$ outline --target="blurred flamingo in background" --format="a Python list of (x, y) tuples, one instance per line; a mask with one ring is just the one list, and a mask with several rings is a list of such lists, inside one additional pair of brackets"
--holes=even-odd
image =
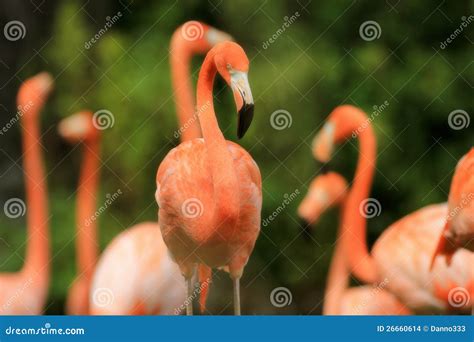
[(313, 142), (313, 153), (318, 160), (325, 162), (329, 160), (335, 144), (343, 141), (351, 136), (356, 136), (359, 141), (359, 159), (352, 187), (347, 197), (342, 220), (343, 227), (342, 242), (352, 272), (359, 278), (368, 283), (387, 282), (387, 289), (403, 302), (407, 307), (416, 312), (448, 311), (452, 310), (467, 311), (471, 309), (471, 300), (474, 289), (474, 273), (471, 266), (474, 262), (474, 254), (464, 249), (458, 250), (453, 256), (449, 268), (445, 263), (436, 262), (430, 272), (430, 263), (440, 235), (445, 225), (448, 212), (447, 203), (426, 206), (399, 220), (387, 228), (375, 243), (371, 254), (369, 254), (366, 239), (366, 219), (371, 210), (380, 210), (373, 199), (368, 198), (374, 173), (376, 154), (376, 142), (370, 119), (358, 108), (348, 105), (344, 105), (336, 108), (329, 116), (325, 125)]
[[(119, 234), (109, 245), (100, 258), (94, 278), (92, 290), (90, 294), (91, 312), (95, 314), (178, 314), (185, 300), (185, 290), (183, 278), (176, 264), (172, 262), (162, 238), (158, 223), (146, 222), (134, 226)], [(190, 61), (194, 54), (207, 52), (216, 43), (230, 39), (230, 36), (201, 22), (191, 21), (179, 27), (173, 35), (170, 48), (170, 59), (172, 71), (173, 90), (178, 118), (181, 126), (180, 131), (182, 140), (200, 137), (199, 122), (193, 117), (194, 109), (192, 94), (190, 67)]]
[[(404, 315), (411, 313), (393, 294), (384, 289), (384, 283), (349, 288), (350, 272), (343, 247), (338, 236), (329, 272), (324, 298), (323, 315)], [(348, 187), (346, 180), (340, 174), (330, 172), (316, 177), (311, 183), (307, 194), (298, 208), (298, 214), (310, 225), (314, 225), (325, 211), (336, 205), (344, 206)], [(343, 227), (339, 227), (340, 234)]]
[(48, 204), (46, 178), (42, 157), (40, 131), (40, 113), (53, 86), (53, 80), (48, 73), (43, 72), (25, 81), (20, 87), (17, 98), (18, 114), (21, 118), (23, 146), (23, 159), (26, 193), (26, 200), (27, 208), (23, 208), (24, 203), (12, 202), (5, 206), (5, 211), (16, 215), (19, 211), (27, 210), (27, 229), (26, 256), (24, 264), (21, 270), (15, 273), (6, 273), (0, 274), (0, 314), (9, 315), (39, 315), (43, 313), (48, 291), (50, 276), (50, 256)]
[(438, 254), (447, 255), (449, 260), (458, 248), (465, 248), (474, 253), (474, 148), (471, 148), (470, 152), (461, 159), (456, 168), (452, 181), (448, 201), (448, 214), (446, 224), (433, 257), (433, 262)]
[[(233, 91), (239, 117), (238, 126), (238, 138), (242, 137), (250, 125), (253, 114), (253, 100), (247, 77), (249, 62), (245, 53), (240, 46), (232, 42), (225, 42), (217, 45), (208, 52), (200, 71), (197, 90), (197, 111), (203, 137), (184, 142), (169, 152), (159, 167), (156, 178), (157, 184), (156, 198), (159, 208), (159, 220), (164, 240), (186, 279), (188, 294), (188, 298), (192, 298), (192, 278), (196, 264), (224, 268), (228, 271), (233, 281), (234, 293), (234, 314), (240, 315), (240, 297), (239, 282), (260, 230), (260, 219), (262, 199), (260, 171), (248, 152), (238, 145), (225, 139), (219, 128), (213, 106), (213, 83), (217, 72), (221, 75)], [(186, 310), (188, 315), (192, 315), (192, 302), (189, 300)]]
[(185, 141), (201, 137), (201, 131), (195, 108), (194, 97), (192, 87), (192, 79), (190, 70), (192, 57), (197, 54), (202, 54), (206, 53), (219, 42), (232, 41), (232, 37), (228, 34), (199, 21), (189, 21), (177, 28), (172, 36), (170, 47), (170, 60), (172, 81), (174, 98), (177, 116), (179, 121), (181, 141)]
[(89, 294), (93, 273), (98, 255), (97, 224), (95, 217), (98, 186), (100, 175), (100, 132), (93, 124), (93, 114), (87, 110), (75, 114), (61, 121), (58, 127), (59, 134), (69, 142), (74, 144), (82, 141), (83, 149), (83, 157), (77, 191), (76, 210), (76, 261), (78, 274), (69, 290), (66, 305), (66, 312), (70, 315), (85, 315), (89, 313)]

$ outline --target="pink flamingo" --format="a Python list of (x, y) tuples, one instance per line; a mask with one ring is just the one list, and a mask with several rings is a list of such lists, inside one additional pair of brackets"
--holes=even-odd
[[(387, 228), (374, 245), (371, 255), (369, 254), (366, 239), (366, 210), (373, 206), (368, 198), (374, 172), (376, 152), (376, 142), (370, 119), (360, 109), (347, 105), (336, 108), (330, 115), (325, 125), (313, 142), (313, 152), (318, 161), (327, 162), (330, 158), (334, 145), (354, 135), (359, 139), (359, 159), (352, 187), (347, 197), (343, 217), (343, 226), (342, 243), (347, 255), (351, 271), (359, 278), (368, 283), (375, 283), (388, 279), (387, 288), (408, 307), (415, 312), (425, 312), (454, 310), (465, 311), (471, 310), (470, 299), (474, 290), (473, 273), (470, 266), (474, 261), (474, 253), (459, 249), (453, 256), (451, 266), (437, 261), (430, 272), (430, 262), (440, 235), (446, 222), (448, 207), (446, 203), (427, 206), (399, 220)], [(461, 291), (466, 299), (459, 304), (452, 300)]]
[[(324, 299), (323, 314), (328, 315), (407, 315), (411, 312), (388, 291), (384, 289), (385, 283), (348, 288), (350, 273), (344, 251), (338, 238), (330, 267)], [(312, 225), (317, 222), (322, 213), (334, 206), (339, 205), (344, 206), (348, 185), (345, 179), (337, 173), (330, 172), (317, 177), (311, 182), (308, 193), (301, 203), (298, 209), (299, 216)], [(343, 231), (341, 226), (339, 232)]]
[(474, 148), (471, 148), (470, 152), (460, 160), (456, 168), (451, 185), (451, 189), (448, 201), (448, 215), (446, 224), (433, 257), (433, 263), (437, 255), (447, 255), (449, 260), (458, 248), (465, 248), (474, 253)]
[(77, 192), (76, 211), (76, 246), (77, 266), (78, 274), (69, 290), (66, 306), (66, 312), (70, 315), (85, 315), (89, 313), (89, 295), (92, 278), (98, 254), (97, 229), (97, 224), (94, 216), (96, 209), (96, 201), (100, 172), (100, 131), (93, 126), (92, 113), (88, 111), (84, 111), (75, 114), (61, 121), (58, 127), (59, 134), (65, 139), (74, 144), (82, 141), (83, 147), (83, 163), (81, 167), (79, 183)]
[[(27, 217), (27, 244), (25, 261), (21, 271), (14, 273), (5, 273), (0, 275), (0, 313), (7, 315), (39, 315), (43, 313), (48, 291), (50, 276), (50, 257), (48, 203), (46, 179), (42, 157), (39, 118), (41, 111), (53, 85), (53, 80), (48, 73), (43, 72), (25, 81), (20, 87), (17, 98), (18, 112), (21, 118), (23, 141), (23, 158), (26, 189)], [(24, 209), (10, 207), (11, 211)]]
[[(259, 233), (261, 204), (261, 177), (258, 167), (249, 154), (242, 147), (225, 139), (219, 128), (214, 111), (212, 90), (215, 76), (217, 71), (232, 89), (239, 114), (238, 129), (238, 137), (241, 138), (249, 127), (253, 114), (253, 100), (247, 77), (249, 62), (245, 53), (240, 46), (232, 42), (225, 42), (217, 45), (209, 51), (201, 68), (197, 89), (197, 99), (198, 117), (204, 137), (187, 141), (170, 151), (159, 167), (156, 178), (157, 184), (156, 198), (159, 208), (159, 220), (164, 240), (186, 280), (189, 299), (192, 291), (192, 276), (196, 264), (203, 264), (211, 268), (218, 267), (225, 268), (229, 273), (233, 281), (234, 293), (234, 314), (240, 315), (240, 298), (239, 281)], [(192, 315), (192, 301), (189, 301), (186, 310), (188, 315)]]
[[(96, 314), (178, 314), (185, 301), (185, 291), (183, 279), (176, 264), (170, 259), (166, 246), (163, 241), (158, 223), (146, 222), (128, 229), (119, 235), (111, 242), (102, 255), (96, 269), (90, 296), (91, 313)], [(207, 51), (218, 42), (230, 39), (229, 35), (201, 22), (190, 21), (178, 28), (173, 35), (170, 48), (170, 57), (172, 72), (173, 88), (177, 113), (181, 127), (181, 136), (182, 140), (200, 137), (200, 126), (194, 115), (190, 70), (190, 62), (193, 55)]]

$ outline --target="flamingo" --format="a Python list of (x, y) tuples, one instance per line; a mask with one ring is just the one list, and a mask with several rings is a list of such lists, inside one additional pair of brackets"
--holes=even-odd
[[(388, 291), (384, 289), (385, 283), (371, 286), (367, 285), (363, 286), (348, 288), (350, 274), (345, 256), (345, 252), (338, 238), (330, 268), (324, 298), (323, 315), (407, 315), (411, 312)], [(340, 175), (334, 172), (328, 172), (317, 177), (311, 182), (308, 193), (301, 203), (298, 209), (298, 215), (311, 225), (315, 224), (323, 212), (337, 205), (344, 205), (348, 188), (346, 180)], [(343, 231), (341, 226), (339, 232)]]
[[(192, 277), (196, 264), (202, 264), (211, 268), (219, 267), (228, 271), (233, 282), (234, 304), (234, 315), (240, 315), (240, 289), (239, 282), (259, 234), (262, 199), (261, 186), (261, 176), (257, 165), (247, 151), (231, 141), (226, 141), (219, 128), (213, 106), (213, 84), (217, 71), (232, 89), (238, 113), (238, 138), (242, 138), (250, 125), (253, 114), (253, 100), (247, 77), (249, 62), (244, 50), (235, 42), (223, 42), (212, 48), (206, 56), (199, 74), (197, 90), (197, 110), (203, 137), (184, 142), (169, 152), (158, 168), (156, 180), (157, 188), (155, 196), (159, 209), (159, 221), (164, 240), (186, 281), (189, 299), (192, 291)], [(192, 316), (192, 301), (188, 301), (185, 312)]]
[(21, 118), (23, 146), (23, 160), (26, 190), (27, 216), (27, 242), (25, 262), (21, 270), (15, 273), (5, 273), (0, 275), (0, 313), (6, 315), (39, 315), (43, 313), (44, 308), (47, 297), (50, 277), (50, 254), (48, 204), (46, 178), (42, 156), (39, 119), (40, 113), (53, 86), (53, 79), (48, 73), (43, 72), (23, 82), (20, 88), (17, 97), (18, 112)]
[[(342, 243), (347, 255), (351, 271), (359, 278), (370, 284), (388, 279), (387, 289), (409, 308), (415, 312), (425, 312), (470, 311), (470, 299), (474, 291), (474, 273), (471, 266), (474, 262), (474, 253), (462, 249), (453, 254), (451, 266), (437, 261), (430, 272), (430, 261), (434, 252), (440, 235), (445, 225), (448, 212), (448, 207), (446, 203), (431, 205), (422, 208), (390, 225), (378, 239), (369, 254), (366, 239), (366, 220), (365, 209), (370, 210), (371, 205), (369, 195), (375, 166), (376, 146), (375, 137), (370, 120), (362, 110), (349, 105), (342, 105), (333, 110), (322, 130), (313, 140), (313, 154), (319, 161), (328, 162), (335, 144), (343, 141), (351, 136), (356, 136), (359, 141), (359, 159), (352, 187), (347, 197), (342, 220), (343, 230)], [(454, 300), (460, 292), (463, 297), (461, 301)]]
[(59, 134), (69, 142), (74, 144), (82, 141), (83, 147), (83, 163), (81, 167), (79, 183), (77, 192), (76, 215), (76, 244), (77, 266), (78, 274), (69, 290), (66, 305), (66, 312), (70, 315), (85, 315), (89, 313), (89, 294), (92, 277), (98, 254), (98, 249), (96, 221), (94, 215), (96, 208), (96, 201), (100, 171), (100, 131), (94, 127), (92, 119), (93, 114), (89, 111), (82, 111), (62, 120), (58, 127)]
[(437, 255), (447, 255), (449, 260), (457, 248), (465, 248), (474, 252), (474, 148), (471, 148), (470, 152), (459, 161), (454, 174), (448, 201), (448, 213), (447, 221), (433, 257), (433, 263)]
[[(134, 226), (119, 234), (107, 247), (100, 258), (95, 271), (89, 298), (92, 314), (178, 314), (185, 301), (185, 291), (183, 278), (176, 264), (171, 260), (161, 234), (158, 223), (146, 222)], [(193, 55), (206, 52), (217, 43), (231, 39), (229, 35), (201, 22), (190, 21), (177, 28), (172, 37), (170, 47), (170, 60), (172, 72), (173, 90), (178, 118), (180, 123), (181, 141), (200, 137), (200, 127), (194, 116), (190, 70), (190, 62)], [(202, 287), (205, 294), (207, 283)]]

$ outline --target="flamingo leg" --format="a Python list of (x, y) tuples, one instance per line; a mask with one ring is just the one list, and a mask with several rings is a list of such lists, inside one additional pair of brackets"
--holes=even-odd
[(188, 316), (192, 316), (193, 314), (193, 290), (194, 286), (193, 280), (193, 276), (186, 278), (187, 292), (186, 312), (187, 317)]
[(240, 300), (240, 277), (236, 278), (233, 278), (233, 291), (234, 311), (234, 315), (239, 316), (241, 315)]

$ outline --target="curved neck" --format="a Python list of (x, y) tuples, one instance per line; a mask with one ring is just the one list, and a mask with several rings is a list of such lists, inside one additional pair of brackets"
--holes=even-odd
[(207, 162), (211, 172), (213, 184), (214, 208), (213, 212), (215, 223), (223, 229), (227, 227), (232, 229), (239, 214), (239, 191), (237, 178), (232, 157), (228, 148), (227, 143), (218, 125), (213, 105), (213, 85), (215, 76), (217, 71), (214, 61), (214, 57), (212, 52), (207, 54), (199, 74), (197, 90), (197, 105), (200, 123), (207, 153)]
[(95, 219), (96, 201), (100, 170), (100, 143), (99, 138), (93, 140), (84, 142), (83, 151), (83, 164), (81, 169), (77, 195), (76, 210), (76, 231), (77, 235), (76, 240), (77, 267), (81, 276), (90, 281), (91, 280), (98, 253), (97, 234), (97, 224)]
[[(26, 193), (27, 215), (27, 239), (26, 256), (23, 271), (29, 274), (35, 275), (35, 286), (48, 286), (50, 269), (49, 221), (48, 212), (48, 204), (46, 178), (44, 168), (41, 148), (39, 118), (39, 113), (32, 114), (25, 113), (22, 121), (23, 159)], [(39, 112), (42, 108), (32, 108), (30, 110)], [(42, 282), (40, 285), (36, 281)]]
[(338, 230), (336, 245), (330, 266), (325, 290), (323, 310), (323, 315), (339, 315), (341, 311), (341, 299), (349, 284), (349, 279), (350, 273), (345, 255), (345, 250), (342, 243), (342, 218), (345, 205), (341, 206), (341, 215), (340, 219), (341, 225)]
[(366, 227), (367, 223), (366, 217), (363, 216), (363, 212), (360, 208), (361, 202), (368, 198), (371, 189), (375, 166), (376, 152), (376, 146), (375, 135), (371, 126), (369, 125), (358, 135), (359, 143), (359, 157), (352, 188), (348, 195), (343, 217), (343, 227), (344, 233), (342, 237), (342, 241), (347, 254), (350, 267), (355, 276), (368, 283), (372, 283), (376, 282), (378, 277), (375, 263), (372, 257), (368, 252)]
[(173, 92), (175, 105), (180, 127), (179, 131), (181, 135), (181, 141), (185, 141), (201, 137), (201, 131), (197, 117), (195, 112), (190, 70), (190, 64), (193, 53), (189, 46), (190, 43), (183, 38), (181, 33), (175, 33), (171, 41), (170, 50), (170, 57)]

